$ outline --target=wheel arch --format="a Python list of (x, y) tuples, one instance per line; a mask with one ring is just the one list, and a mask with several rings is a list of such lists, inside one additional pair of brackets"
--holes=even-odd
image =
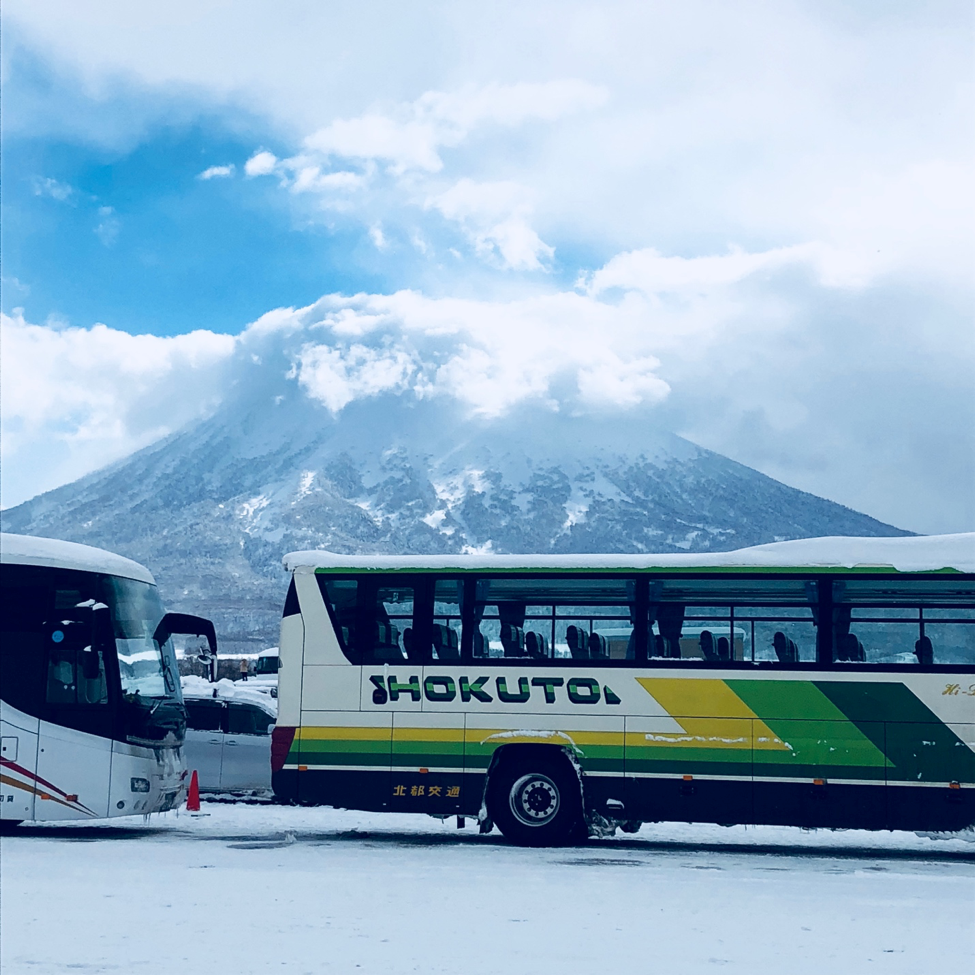
[(499, 746), (494, 752), (487, 773), (484, 789), (483, 804), (489, 812), (493, 801), (492, 784), (497, 782), (499, 772), (506, 771), (514, 765), (529, 766), (534, 762), (541, 764), (555, 764), (563, 766), (565, 772), (571, 775), (578, 788), (577, 796), (581, 812), (585, 812), (585, 797), (582, 773), (577, 760), (570, 748), (561, 744), (551, 743), (518, 742)]

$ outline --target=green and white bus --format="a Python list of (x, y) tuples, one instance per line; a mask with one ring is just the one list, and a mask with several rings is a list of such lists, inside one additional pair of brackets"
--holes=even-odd
[(648, 820), (952, 831), (975, 825), (975, 534), (932, 537), (812, 539), (715, 554), (544, 556), (344, 556), (323, 552), (295, 552), (284, 559), (292, 574), (280, 632), (279, 717), (272, 744), (273, 791), (284, 800), (365, 809), (479, 817), (483, 830), (494, 824), (513, 842), (535, 845), (565, 843), (615, 824), (631, 831)]

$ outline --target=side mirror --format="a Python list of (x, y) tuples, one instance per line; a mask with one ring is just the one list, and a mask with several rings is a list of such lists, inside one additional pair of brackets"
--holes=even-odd
[(161, 644), (174, 635), (202, 636), (206, 639), (210, 656), (215, 659), (217, 655), (217, 640), (213, 623), (205, 618), (181, 613), (167, 613), (160, 622), (154, 634), (154, 639)]
[(212, 622), (204, 618), (188, 614), (176, 613), (167, 613), (160, 622), (154, 634), (154, 639), (161, 645), (174, 634), (205, 637), (209, 649), (206, 654), (201, 653), (198, 658), (209, 665), (211, 683), (216, 680), (217, 672), (217, 641), (214, 627)]

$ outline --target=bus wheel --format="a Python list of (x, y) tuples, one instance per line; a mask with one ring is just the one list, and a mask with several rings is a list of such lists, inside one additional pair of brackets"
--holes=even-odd
[(583, 821), (577, 776), (566, 762), (538, 757), (528, 760), (516, 760), (505, 763), (492, 774), (489, 790), (489, 813), (505, 837), (512, 842), (524, 846), (556, 846), (571, 843), (587, 833), (581, 828)]

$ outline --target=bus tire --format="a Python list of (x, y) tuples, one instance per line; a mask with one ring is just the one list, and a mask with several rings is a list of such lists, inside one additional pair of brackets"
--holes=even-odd
[(492, 773), (488, 791), (488, 812), (507, 840), (518, 845), (535, 847), (567, 845), (584, 839), (587, 834), (584, 823), (578, 777), (565, 758), (534, 755), (513, 758), (504, 762)]

